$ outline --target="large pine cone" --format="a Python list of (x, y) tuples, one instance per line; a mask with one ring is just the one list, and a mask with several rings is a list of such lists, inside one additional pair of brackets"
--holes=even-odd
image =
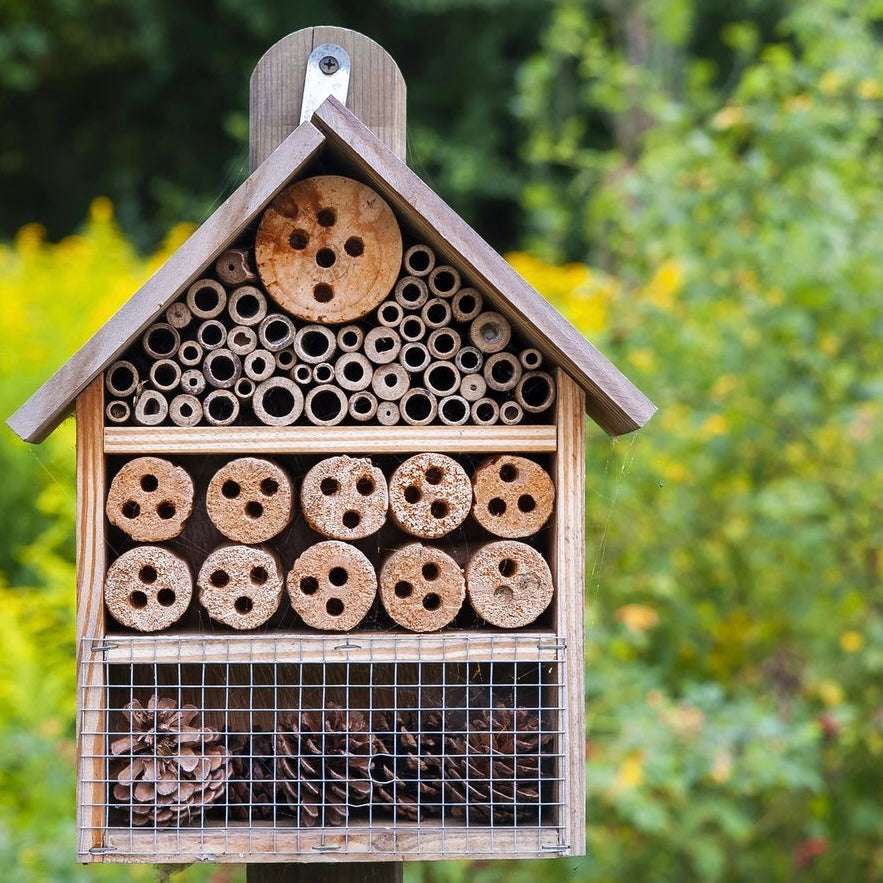
[(423, 716), (422, 725), (419, 713), (415, 711), (400, 711), (395, 714), (380, 714), (375, 718), (376, 731), (380, 744), (372, 768), (375, 801), (380, 804), (393, 807), (396, 816), (414, 821), (441, 815), (444, 807), (444, 797), (442, 783), (443, 719), (441, 712), (433, 711)]
[(250, 735), (240, 734), (229, 738), (228, 745), (232, 754), (232, 772), (228, 787), (229, 814), (231, 818), (248, 820), (273, 818), (275, 801), (275, 752), (273, 735), (258, 730)]
[(372, 758), (376, 750), (376, 741), (363, 714), (357, 711), (346, 711), (333, 703), (326, 710), (304, 710), (282, 719), (282, 729), (276, 736), (277, 758), (280, 791), (303, 826), (336, 826), (346, 823), (349, 807), (365, 805), (370, 801), (372, 789), (370, 774)]
[(452, 803), (452, 815), (474, 824), (510, 824), (516, 822), (537, 822), (541, 807), (541, 771), (545, 772), (543, 754), (548, 750), (553, 738), (551, 733), (543, 731), (542, 720), (536, 712), (520, 708), (514, 710), (500, 706), (491, 710), (487, 709), (467, 720), (460, 733), (448, 732), (446, 742), (445, 771), (446, 792)]
[(196, 723), (198, 712), (191, 704), (178, 707), (173, 699), (160, 699), (154, 693), (145, 708), (134, 698), (123, 710), (125, 735), (111, 742), (110, 750), (115, 759), (111, 761), (110, 768), (114, 799), (124, 805), (128, 823), (137, 826), (152, 824), (158, 826), (184, 823), (222, 796), (231, 770), (230, 756), (217, 731)]

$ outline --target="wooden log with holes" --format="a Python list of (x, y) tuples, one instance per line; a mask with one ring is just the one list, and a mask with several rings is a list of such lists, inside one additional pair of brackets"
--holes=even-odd
[(472, 487), (463, 467), (449, 456), (436, 453), (422, 453), (411, 457), (397, 467), (389, 481), (389, 500), (391, 517), (400, 528), (410, 535), (430, 539), (440, 538), (462, 525), (469, 513), (472, 500)]
[(513, 539), (527, 537), (541, 529), (547, 522), (553, 510), (555, 490), (551, 477), (539, 464), (525, 457), (507, 454), (487, 458), (476, 469), (472, 478), (474, 494), (473, 516), (480, 525), (496, 536)]

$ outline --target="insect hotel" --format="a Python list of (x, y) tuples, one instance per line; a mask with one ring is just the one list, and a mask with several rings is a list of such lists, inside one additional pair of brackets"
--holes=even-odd
[(368, 39), (343, 29), (317, 28), (290, 35), (265, 54), (252, 76), (252, 174), (151, 278), (8, 422), (23, 439), (37, 444), (74, 410), (77, 424), (78, 856), (82, 862), (336, 861), (557, 856), (584, 852), (584, 414), (614, 437), (642, 427), (655, 408), (404, 163), (404, 81), (388, 55)]

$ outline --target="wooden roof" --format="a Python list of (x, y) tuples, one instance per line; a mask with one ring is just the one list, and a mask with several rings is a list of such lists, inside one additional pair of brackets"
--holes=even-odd
[(572, 326), (487, 243), (342, 104), (329, 97), (309, 121), (300, 125), (75, 355), (59, 369), (6, 422), (25, 442), (40, 443), (70, 412), (77, 397), (96, 376), (123, 353), (129, 344), (231, 245), (283, 187), (321, 151), (328, 151), (338, 164), (373, 186), (411, 227), (451, 263), (459, 265), (476, 286), (491, 292), (496, 306), (529, 342), (569, 373), (586, 392), (586, 411), (609, 435), (620, 435), (638, 429), (649, 420), (657, 408)]

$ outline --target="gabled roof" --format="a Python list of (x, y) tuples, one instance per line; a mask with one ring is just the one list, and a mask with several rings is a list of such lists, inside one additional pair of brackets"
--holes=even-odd
[(138, 336), (241, 235), (283, 187), (321, 151), (328, 151), (339, 164), (373, 186), (411, 226), (449, 262), (461, 266), (476, 286), (490, 291), (497, 307), (532, 345), (538, 347), (586, 390), (586, 412), (610, 435), (620, 435), (644, 426), (657, 408), (569, 323), (496, 252), (350, 112), (334, 98), (328, 98), (309, 121), (300, 125), (78, 352), (23, 404), (8, 420), (9, 425), (23, 440), (38, 444), (66, 417), (80, 392)]

